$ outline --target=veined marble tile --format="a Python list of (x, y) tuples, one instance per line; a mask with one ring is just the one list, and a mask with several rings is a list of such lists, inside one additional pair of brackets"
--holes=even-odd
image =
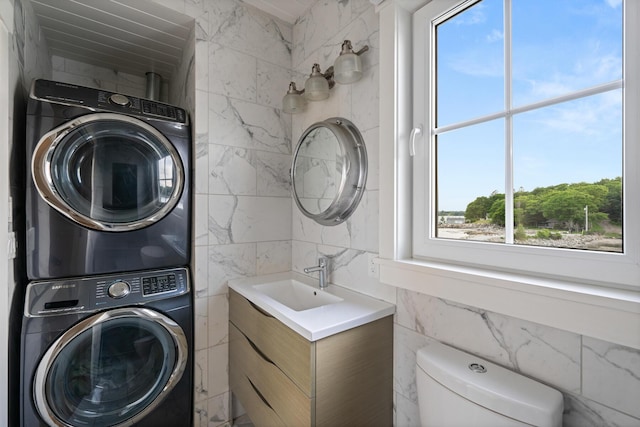
[(151, 0), (155, 3), (163, 6), (173, 10), (182, 14), (186, 13), (185, 12), (185, 0)]
[(232, 195), (213, 195), (208, 198), (209, 202), (208, 225), (209, 245), (222, 244), (237, 243), (233, 234), (232, 225), (233, 220), (238, 204), (238, 196)]
[(317, 1), (306, 14), (298, 19), (293, 28), (293, 40), (295, 41), (292, 52), (292, 57), (294, 68), (308, 58), (310, 54), (320, 48), (323, 44), (351, 21), (351, 6), (348, 1)]
[(353, 109), (352, 120), (360, 130), (362, 132), (379, 126), (379, 88), (377, 83), (379, 78), (379, 66), (375, 66), (363, 71), (363, 76), (361, 80), (352, 86), (352, 97)]
[(208, 349), (194, 351), (194, 398), (195, 402), (200, 402), (205, 401), (209, 396), (208, 383), (209, 379), (208, 377), (209, 365), (208, 356), (209, 352)]
[(209, 345), (209, 324), (208, 320), (209, 300), (208, 298), (196, 298), (194, 301), (194, 339), (195, 343), (194, 346), (196, 351), (206, 349)]
[(398, 289), (397, 323), (423, 334), (516, 371), (535, 378), (554, 387), (573, 392), (580, 392), (580, 336), (568, 332), (458, 304), (410, 291)]
[(221, 395), (228, 392), (229, 388), (228, 373), (228, 344), (224, 344), (208, 348), (208, 396), (214, 396)]
[(184, 0), (184, 5), (185, 11), (184, 13), (188, 16), (194, 17), (199, 17), (205, 13), (204, 4), (206, 0)]
[(282, 109), (282, 101), (288, 89), (290, 81), (292, 81), (290, 69), (284, 64), (276, 65), (266, 61), (258, 60), (257, 63), (257, 103), (263, 105), (278, 109)]
[(329, 258), (329, 277), (331, 282), (364, 294), (395, 304), (396, 302), (396, 288), (382, 283), (376, 278), (368, 276), (368, 263), (369, 255), (367, 252), (351, 249), (338, 248), (324, 245), (318, 245), (318, 252)]
[[(304, 274), (303, 270), (307, 267), (318, 265), (318, 260), (319, 256), (316, 244), (294, 240), (292, 242), (292, 271)], [(317, 278), (317, 274), (314, 276), (308, 276)]]
[(229, 426), (230, 414), (230, 393), (228, 392), (209, 399), (208, 404), (208, 410), (207, 427), (216, 427)]
[(254, 152), (248, 149), (228, 146), (211, 144), (209, 148), (209, 194), (256, 195), (256, 163)]
[(583, 382), (582, 394), (586, 397), (640, 419), (640, 350), (630, 348), (602, 341), (588, 337), (583, 337), (582, 362), (583, 370), (582, 374)]
[(196, 194), (194, 198), (195, 218), (193, 228), (195, 247), (207, 245), (209, 241), (208, 223), (209, 219), (208, 209), (209, 205), (209, 196), (201, 194)]
[(193, 273), (193, 290), (195, 293), (195, 299), (206, 299), (208, 296), (208, 247), (204, 246), (194, 246), (193, 257), (195, 266), (195, 270)]
[(228, 343), (228, 321), (229, 309), (227, 295), (223, 294), (211, 296), (208, 299), (208, 339), (209, 347), (218, 345)]
[[(416, 381), (416, 353), (428, 343), (429, 338), (394, 323), (394, 376), (394, 391), (398, 393), (411, 402), (417, 405), (418, 399)], [(401, 415), (397, 414), (398, 418)]]
[(290, 153), (290, 118), (278, 110), (228, 98), (211, 93), (209, 103), (209, 125), (210, 143), (249, 148), (282, 153)]
[(323, 243), (321, 238), (324, 227), (311, 219), (305, 216), (294, 202), (292, 202), (292, 235), (294, 240), (317, 243)]
[(209, 43), (209, 91), (229, 97), (251, 102), (256, 102), (257, 96), (257, 58), (216, 43)]
[(291, 269), (292, 245), (290, 240), (285, 241), (263, 242), (257, 243), (257, 275), (269, 274), (290, 271)]
[(291, 155), (259, 151), (255, 152), (257, 176), (257, 195), (262, 196), (290, 197), (291, 193), (291, 188), (289, 172), (291, 165)]
[(263, 197), (249, 197), (239, 196), (237, 207), (233, 215), (231, 229), (234, 241), (239, 243), (244, 242), (258, 242), (280, 240), (287, 240), (291, 238), (291, 198)]
[(194, 179), (193, 183), (196, 194), (208, 194), (208, 180), (209, 162), (208, 158), (209, 150), (209, 143), (208, 124), (209, 120), (208, 107), (208, 94), (203, 91), (197, 91), (195, 96), (196, 108), (192, 124), (194, 128), (193, 133), (195, 137), (193, 144), (195, 163)]
[(377, 191), (365, 191), (357, 209), (347, 221), (351, 238), (351, 248), (374, 252), (378, 252), (378, 247), (379, 201), (379, 192)]
[[(338, 53), (344, 40), (351, 40), (354, 52), (356, 52), (366, 45), (369, 45), (369, 50), (360, 55), (362, 62), (363, 70), (366, 70), (379, 63), (379, 58), (380, 54), (379, 47), (379, 25), (378, 16), (373, 6), (356, 18), (352, 23), (337, 34), (331, 41), (327, 43), (330, 46), (337, 44), (339, 48)], [(360, 81), (352, 84), (354, 85), (360, 84)]]
[(208, 1), (210, 25), (210, 41), (231, 47), (257, 58), (277, 64), (290, 64), (291, 46), (291, 39), (292, 35), (291, 26), (256, 9), (244, 6), (240, 3), (225, 1)]
[(575, 395), (565, 394), (564, 403), (563, 427), (623, 427), (640, 426), (640, 419), (634, 418), (592, 401)]
[(96, 66), (82, 62), (70, 59), (65, 59), (65, 64), (64, 71), (68, 73), (80, 76), (90, 76), (94, 79), (100, 81), (107, 81), (117, 83), (118, 79), (117, 72), (114, 70)]
[(350, 0), (352, 11), (352, 15), (354, 18), (358, 16), (362, 13), (371, 9), (375, 12), (375, 6), (368, 0)]
[(394, 393), (396, 401), (395, 406), (395, 427), (417, 427), (421, 426), (419, 410), (418, 404), (405, 397), (399, 393)]
[(195, 50), (193, 59), (189, 58), (188, 61), (193, 63), (193, 69), (191, 72), (196, 74), (192, 77), (189, 71), (186, 76), (187, 80), (192, 79), (195, 83), (195, 89), (198, 90), (207, 91), (211, 90), (210, 85), (211, 80), (210, 75), (215, 69), (210, 66), (209, 49), (209, 45), (206, 40), (196, 39), (195, 44)]
[(209, 247), (209, 295), (226, 294), (228, 280), (238, 278), (256, 276), (256, 243), (241, 244), (217, 245)]

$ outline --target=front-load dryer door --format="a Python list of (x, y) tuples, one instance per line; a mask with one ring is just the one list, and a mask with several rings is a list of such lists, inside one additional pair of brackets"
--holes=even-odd
[(52, 427), (107, 426), (130, 426), (139, 421), (160, 404), (180, 379), (185, 369), (188, 351), (185, 334), (175, 322), (156, 311), (144, 308), (118, 308), (94, 315), (77, 324), (62, 335), (46, 352), (37, 368), (33, 385), (33, 395), (38, 412), (44, 421)]
[(32, 177), (40, 196), (52, 207), (73, 221), (91, 229), (103, 231), (129, 231), (139, 229), (157, 222), (170, 212), (179, 201), (185, 180), (185, 172), (178, 153), (168, 139), (156, 129), (143, 121), (127, 116), (109, 113), (96, 113), (76, 118), (49, 132), (41, 138), (34, 151), (32, 159)]

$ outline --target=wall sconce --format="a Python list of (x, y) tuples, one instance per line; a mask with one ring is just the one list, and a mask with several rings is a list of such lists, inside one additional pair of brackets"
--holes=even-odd
[(343, 84), (349, 84), (358, 81), (362, 75), (362, 65), (359, 56), (370, 48), (366, 45), (357, 52), (353, 52), (352, 45), (349, 40), (345, 40), (342, 45), (342, 49), (340, 55), (336, 60), (334, 66), (329, 67), (326, 72), (322, 73), (319, 64), (314, 64), (310, 76), (305, 82), (305, 88), (299, 91), (296, 87), (295, 82), (290, 82), (289, 89), (283, 99), (283, 112), (295, 114), (304, 111), (307, 101), (319, 101), (329, 98), (330, 89), (335, 86), (335, 82)]
[(357, 52), (353, 52), (352, 44), (350, 40), (345, 40), (342, 45), (342, 49), (339, 56), (334, 63), (334, 78), (337, 83), (344, 84), (349, 84), (358, 81), (362, 76), (362, 63), (359, 56), (370, 49), (367, 44)]
[(290, 82), (289, 89), (283, 99), (283, 109), (285, 113), (289, 113), (293, 114), (303, 112), (307, 104), (306, 99), (302, 95), (306, 90), (297, 90), (295, 82)]

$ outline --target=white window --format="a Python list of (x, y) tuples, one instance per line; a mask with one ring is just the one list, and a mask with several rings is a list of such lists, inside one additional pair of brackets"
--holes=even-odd
[(639, 36), (640, 2), (633, 0), (535, 0), (434, 0), (413, 15), (414, 71), (413, 92), (415, 129), (413, 167), (413, 257), (563, 278), (575, 281), (626, 287), (640, 286), (640, 179), (636, 171), (639, 164)]

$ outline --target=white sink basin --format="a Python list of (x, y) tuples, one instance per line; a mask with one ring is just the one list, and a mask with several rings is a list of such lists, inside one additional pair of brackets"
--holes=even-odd
[(288, 279), (252, 286), (256, 291), (265, 295), (286, 306), (295, 311), (301, 311), (339, 302), (344, 300), (341, 298), (298, 281), (293, 279)]
[(302, 274), (288, 272), (233, 280), (229, 281), (229, 287), (247, 299), (266, 313), (276, 318), (309, 341), (315, 341), (379, 319), (395, 313), (395, 305), (350, 290), (334, 284), (329, 284), (327, 288), (322, 290), (318, 289), (318, 281)]

